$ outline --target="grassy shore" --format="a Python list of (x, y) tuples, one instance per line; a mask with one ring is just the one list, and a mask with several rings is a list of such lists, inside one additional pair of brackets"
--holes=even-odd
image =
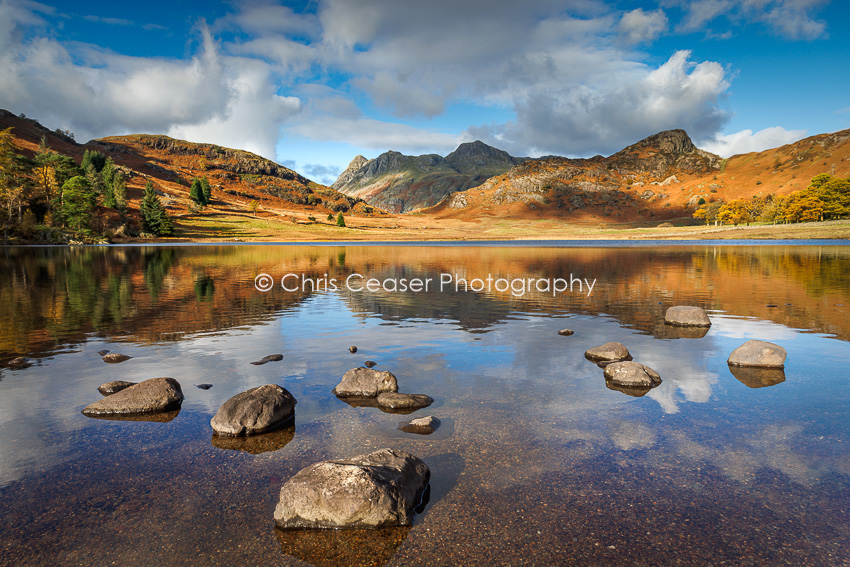
[(802, 239), (850, 239), (850, 220), (804, 223), (785, 225), (715, 226), (646, 226), (650, 223), (607, 224), (571, 223), (558, 220), (526, 220), (520, 221), (488, 219), (476, 222), (447, 219), (433, 219), (415, 215), (401, 215), (385, 217), (346, 217), (346, 227), (337, 227), (335, 222), (309, 219), (305, 215), (269, 214), (255, 216), (210, 211), (176, 218), (176, 237), (158, 240), (165, 242), (234, 242), (374, 241), (493, 240), (615, 240)]

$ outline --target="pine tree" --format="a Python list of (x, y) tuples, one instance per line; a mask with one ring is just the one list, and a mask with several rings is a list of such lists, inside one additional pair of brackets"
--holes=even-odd
[(122, 217), (126, 214), (127, 206), (127, 199), (126, 186), (123, 175), (119, 172), (116, 172), (112, 180), (112, 191), (114, 204), (112, 206)]
[(142, 231), (158, 236), (169, 236), (173, 235), (173, 225), (171, 220), (155, 192), (152, 182), (149, 180), (146, 185), (143, 199), (140, 206), (140, 210), (142, 227)]
[(114, 184), (115, 178), (118, 172), (111, 157), (106, 159), (105, 165), (100, 172), (103, 190), (103, 204), (107, 207), (115, 208)]
[(209, 205), (211, 201), (211, 188), (208, 178), (204, 177), (200, 179), (203, 197), (204, 201), (203, 205)]
[(85, 176), (75, 176), (64, 183), (62, 190), (62, 204), (60, 210), (60, 214), (66, 226), (76, 231), (84, 231), (90, 228), (91, 217), (96, 203), (96, 194)]
[(205, 206), (206, 203), (204, 197), (203, 184), (199, 178), (193, 178), (190, 190), (190, 198), (192, 201), (200, 206)]
[(336, 225), (339, 227), (345, 227), (346, 225), (343, 215), (344, 214), (340, 211), (337, 217), (336, 221)]

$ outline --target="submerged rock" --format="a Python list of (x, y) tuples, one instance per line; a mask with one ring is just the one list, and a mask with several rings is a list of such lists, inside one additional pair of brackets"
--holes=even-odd
[(712, 324), (704, 309), (694, 306), (674, 306), (667, 309), (665, 316), (665, 323), (677, 326), (707, 327)]
[(30, 366), (29, 360), (25, 357), (16, 357), (7, 363), (8, 368), (13, 369), (22, 369), (26, 368)]
[(416, 409), (429, 406), (434, 400), (429, 396), (421, 394), (407, 394), (395, 392), (386, 392), (378, 395), (376, 399), (378, 406), (393, 409)]
[(118, 392), (136, 384), (136, 382), (133, 382), (118, 380), (105, 383), (98, 387), (98, 390), (102, 395), (107, 396), (112, 395)]
[(285, 483), (281, 489), (279, 502), (275, 509), (274, 518), (278, 528), (372, 528), (411, 525), (415, 510), (426, 492), (431, 473), (427, 465), (415, 456), (400, 450), (381, 449), (372, 453), (345, 459), (319, 462), (303, 469)]
[(612, 384), (620, 386), (637, 387), (650, 387), (655, 386), (661, 383), (661, 377), (656, 371), (649, 367), (633, 361), (624, 361), (609, 364), (605, 367), (604, 374), (606, 380), (610, 380)]
[(589, 349), (585, 352), (585, 357), (593, 362), (606, 364), (626, 360), (631, 360), (631, 356), (628, 350), (623, 344), (616, 342), (609, 342), (600, 346)]
[(328, 567), (359, 566), (378, 567), (387, 565), (396, 553), (412, 528), (408, 526), (373, 529), (367, 528), (339, 530), (330, 529), (320, 530), (295, 529), (291, 530), (274, 530), (283, 554), (296, 558), (315, 567)]
[(96, 353), (102, 357), (110, 352), (109, 350), (101, 350)]
[(87, 406), (81, 411), (86, 415), (92, 416), (99, 415), (114, 415), (139, 414), (161, 412), (176, 408), (183, 401), (183, 394), (179, 383), (172, 378), (166, 377), (149, 379), (121, 390)]
[(362, 367), (357, 367), (346, 372), (341, 381), (332, 391), (336, 396), (343, 397), (374, 397), (384, 392), (398, 392), (397, 378), (390, 371), (379, 371)]
[(103, 362), (108, 363), (118, 363), (123, 362), (132, 358), (133, 357), (119, 353), (108, 353), (102, 356)]
[(727, 361), (728, 365), (733, 366), (751, 367), (774, 368), (782, 369), (787, 355), (786, 350), (782, 347), (775, 344), (759, 340), (749, 340), (732, 352)]
[(255, 435), (234, 437), (235, 436), (221, 436), (213, 433), (211, 441), (212, 445), (219, 449), (243, 451), (252, 454), (259, 454), (276, 451), (282, 448), (294, 439), (295, 431), (295, 426), (278, 428), (264, 433)]
[(414, 419), (408, 422), (399, 422), (398, 429), (409, 433), (424, 434), (431, 434), (439, 427), (441, 422), (438, 418), (429, 415), (429, 416)]
[(210, 422), (216, 434), (224, 436), (233, 436), (252, 435), (268, 431), (294, 418), (294, 408), (297, 402), (289, 391), (276, 384), (268, 384), (253, 388), (235, 395), (224, 403)]
[(259, 360), (251, 362), (250, 364), (255, 365), (262, 365), (271, 362), (281, 361), (283, 359), (283, 355), (278, 353), (279, 354), (274, 354), (268, 355)]

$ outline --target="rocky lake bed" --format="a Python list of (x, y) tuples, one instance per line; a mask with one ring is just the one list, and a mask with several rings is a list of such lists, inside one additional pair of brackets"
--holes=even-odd
[[(824, 274), (848, 273), (850, 250), (840, 247), (745, 250), (653, 247), (635, 264), (633, 252), (530, 249), (425, 250), (382, 251), (321, 247), (227, 250), (191, 249), (173, 254), (155, 295), (149, 269), (106, 249), (92, 278), (107, 288), (116, 277), (136, 291), (126, 311), (70, 318), (51, 341), (3, 351), (0, 392), (3, 423), (0, 444), (0, 565), (147, 564), (418, 565), (575, 565), (848, 564), (850, 477), (846, 374), (850, 328), (840, 326), (850, 300), (850, 287)], [(251, 289), (256, 262), (267, 261), (264, 270), (342, 269), (380, 274), (440, 272), (442, 260), (477, 271), (560, 273), (580, 270), (600, 283), (590, 298), (472, 294), (262, 293)], [(203, 271), (216, 282), (215, 297), (179, 292), (181, 275)], [(34, 258), (16, 257), (13, 272), (45, 262), (78, 263), (82, 258), (57, 251)], [(7, 313), (39, 338), (46, 319), (23, 320), (33, 309)], [(669, 307), (701, 307), (686, 317), (697, 325), (669, 322)], [(330, 490), (339, 506), (319, 510), (316, 495)], [(233, 261), (229, 283), (207, 263)], [(771, 279), (759, 279), (759, 264), (786, 267)], [(38, 290), (57, 282), (35, 280), (28, 292), (37, 302)], [(356, 508), (378, 493), (385, 507)], [(103, 364), (109, 353), (122, 355), (121, 364)], [(12, 280), (2, 280), (0, 291), (14, 289)], [(363, 492), (345, 489), (357, 478)], [(344, 520), (339, 510), (362, 510)]]

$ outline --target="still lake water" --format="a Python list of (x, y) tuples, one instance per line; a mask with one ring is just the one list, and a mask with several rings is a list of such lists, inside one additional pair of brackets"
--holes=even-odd
[[(791, 565), (850, 566), (850, 246), (818, 243), (805, 245), (477, 246), (234, 246), (0, 248), (0, 564), (5, 565)], [(403, 449), (423, 458), (432, 471), (431, 501), (411, 528), (375, 531), (277, 531), (271, 517), (283, 481), (318, 460), (353, 456), (383, 447)], [(283, 384), (298, 400), (295, 425), (253, 441), (225, 443), (213, 437), (208, 421), (226, 399), (265, 382)], [(158, 421), (88, 419), (79, 410), (100, 397), (96, 386), (115, 379), (138, 380), (167, 375), (180, 381), (185, 395), (181, 410)], [(350, 406), (329, 393), (346, 371), (370, 359), (397, 375), (401, 392), (430, 394), (436, 403), (407, 416)], [(607, 388), (601, 369), (583, 357), (585, 349), (610, 341), (623, 342), (637, 361), (658, 370), (664, 383), (640, 397)], [(778, 343), (789, 352), (783, 377), (736, 379), (725, 363), (730, 352), (751, 337)], [(674, 304), (704, 306), (714, 323), (704, 336), (678, 332), (663, 325), (664, 310)], [(357, 291), (344, 283), (353, 274), (384, 280), (433, 279), (428, 292)], [(397, 422), (426, 414), (443, 420), (431, 437), (401, 433)], [(560, 278), (595, 282), (592, 290), (544, 291)], [(491, 281), (490, 291), (454, 291), (458, 279)], [(119, 365), (101, 362), (100, 349), (133, 356)], [(248, 363), (271, 353), (284, 353), (284, 360), (256, 367)], [(259, 273), (273, 276), (275, 287), (264, 293), (255, 286)], [(5, 363), (24, 354), (32, 366), (14, 371)]]

